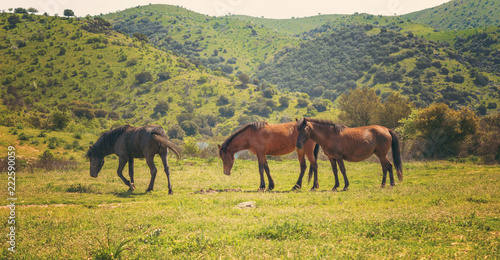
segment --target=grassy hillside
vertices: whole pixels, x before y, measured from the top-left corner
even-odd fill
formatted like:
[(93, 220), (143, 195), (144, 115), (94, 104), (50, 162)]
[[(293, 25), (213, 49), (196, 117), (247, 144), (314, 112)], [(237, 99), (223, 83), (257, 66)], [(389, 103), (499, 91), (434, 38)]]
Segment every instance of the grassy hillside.
[(412, 20), (418, 23), (426, 24), (440, 30), (458, 30), (475, 28), (479, 27), (498, 26), (500, 23), (500, 0), (453, 0), (442, 5), (402, 16), (403, 18)]
[(137, 33), (145, 34), (153, 44), (164, 50), (170, 50), (183, 55), (190, 59), (201, 61), (204, 66), (214, 70), (218, 69), (228, 74), (238, 71), (250, 72), (261, 62), (267, 59), (269, 55), (287, 45), (297, 42), (299, 39), (286, 36), (271, 29), (252, 22), (235, 20), (228, 17), (213, 17), (193, 12), (180, 7), (165, 5), (148, 5), (129, 9), (119, 12), (102, 16), (110, 21), (115, 29), (130, 35)]
[[(365, 86), (377, 89), (382, 96), (387, 96), (390, 91), (399, 91), (410, 98), (419, 107), (424, 107), (434, 102), (443, 102), (453, 105), (476, 107), (480, 105), (497, 104), (500, 100), (498, 84), (499, 83), (498, 70), (492, 69), (490, 73), (481, 71), (479, 66), (474, 68), (471, 63), (447, 44), (440, 44), (417, 37), (412, 33), (402, 34), (382, 28), (376, 28), (364, 25), (340, 29), (331, 34), (325, 34), (295, 48), (286, 49), (277, 53), (272, 61), (262, 65), (257, 75), (261, 80), (265, 79), (283, 89), (306, 92), (311, 95), (334, 100), (343, 93), (357, 86)], [(497, 105), (492, 105), (496, 110)]]
[[(22, 123), (33, 127), (49, 129), (64, 128), (70, 131), (100, 131), (124, 123), (140, 125), (150, 123), (160, 124), (168, 128), (187, 120), (195, 122), (198, 128), (197, 132), (205, 136), (226, 135), (238, 125), (249, 120), (267, 119), (272, 122), (287, 120), (307, 113), (305, 108), (295, 108), (299, 96), (295, 94), (281, 94), (271, 90), (265, 99), (263, 92), (269, 85), (257, 86), (250, 83), (245, 86), (235, 77), (221, 77), (222, 72), (208, 70), (200, 64), (194, 64), (169, 52), (161, 51), (144, 42), (113, 31), (103, 19), (70, 19), (30, 15), (4, 14), (0, 18), (0, 34), (5, 36), (0, 40), (0, 56), (4, 57), (0, 62), (0, 81), (2, 85), (2, 99), (1, 120), (4, 125), (15, 126)], [(246, 108), (252, 104), (261, 104), (268, 109), (262, 114)], [(279, 98), (286, 95), (289, 99), (288, 106), (280, 106)], [(9, 17), (16, 17), (20, 21), (11, 26), (9, 22)]]

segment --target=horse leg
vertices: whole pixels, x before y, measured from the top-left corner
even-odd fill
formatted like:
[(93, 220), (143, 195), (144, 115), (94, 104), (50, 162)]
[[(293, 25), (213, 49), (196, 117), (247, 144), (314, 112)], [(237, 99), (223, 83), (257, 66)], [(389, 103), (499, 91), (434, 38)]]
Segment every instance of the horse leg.
[(337, 162), (339, 166), (340, 170), (343, 175), (345, 185), (343, 189), (343, 191), (347, 191), (348, 190), (349, 182), (347, 177), (345, 168), (344, 164), (343, 159), (336, 159)]
[(297, 151), (297, 155), (299, 160), (300, 166), (300, 174), (296, 184), (295, 185), (292, 189), (292, 190), (296, 190), (301, 189), (303, 176), (307, 167), (304, 156), (304, 154), (302, 151), (298, 150)]
[(270, 174), (270, 169), (269, 169), (267, 161), (266, 161), (264, 165), (264, 169), (266, 173), (268, 180), (268, 190), (273, 190), (274, 188), (274, 182)]
[(319, 189), (318, 172), (318, 167), (316, 159), (313, 158), (315, 157), (309, 157), (308, 155), (308, 158), (310, 162), (309, 177), (309, 181), (311, 175), (314, 174), (314, 177), (313, 186), (311, 189), (311, 191), (317, 191), (315, 190)]
[(173, 192), (170, 180), (170, 175), (168, 163), (168, 159), (167, 157), (168, 153), (166, 151), (164, 154), (160, 154), (160, 156), (162, 160), (164, 166), (164, 170), (167, 176), (168, 183), (169, 195), (172, 195), (173, 193)]
[(125, 185), (129, 186), (131, 189), (131, 185), (130, 181), (125, 178), (122, 173), (125, 166), (128, 160), (128, 158), (119, 157), (119, 164), (117, 172), (118, 177), (125, 183)]
[(333, 158), (329, 158), (331, 164), (332, 170), (334, 174), (335, 180), (335, 185), (332, 189), (332, 191), (337, 191), (337, 189), (339, 186), (338, 172), (336, 160)]
[(387, 171), (388, 172), (389, 172), (390, 183), (391, 187), (395, 185), (393, 173), (392, 169), (392, 165), (386, 156), (380, 156), (379, 159), (382, 167), (383, 173), (382, 182), (381, 187), (384, 188), (386, 184)]
[(264, 177), (265, 165), (267, 162), (265, 160), (265, 156), (264, 159), (258, 157), (259, 172), (260, 176), (260, 182), (259, 191), (265, 191), (265, 181)]
[(146, 156), (146, 160), (147, 164), (150, 169), (151, 177), (150, 183), (146, 192), (152, 191), (153, 189), (156, 176), (157, 171), (156, 167), (154, 163), (154, 154), (151, 156)]
[(128, 190), (133, 191), (135, 190), (134, 177), (134, 158), (132, 157), (130, 157), (128, 163), (129, 168), (130, 186), (129, 185), (130, 189)]

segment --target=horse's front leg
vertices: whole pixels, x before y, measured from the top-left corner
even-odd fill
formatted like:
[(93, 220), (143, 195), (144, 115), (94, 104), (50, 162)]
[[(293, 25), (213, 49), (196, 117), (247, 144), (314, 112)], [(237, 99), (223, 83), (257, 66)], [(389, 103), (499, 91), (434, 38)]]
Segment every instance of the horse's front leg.
[[(264, 172), (265, 171), (268, 176), (269, 182), (269, 186), (271, 186), (272, 178), (270, 178), (269, 171), (268, 167), (267, 166), (267, 162), (265, 156), (265, 155), (261, 156), (258, 156), (259, 171), (260, 177), (260, 182), (259, 191), (265, 191), (266, 187), (265, 183)], [(274, 187), (274, 183), (273, 182), (272, 187)]]
[(329, 158), (331, 165), (335, 180), (335, 185), (332, 189), (332, 191), (337, 191), (337, 189), (339, 186), (338, 172), (336, 160), (333, 158)]
[(346, 170), (344, 164), (343, 159), (336, 159), (337, 162), (339, 166), (340, 170), (343, 175), (345, 185), (343, 189), (343, 191), (347, 191), (348, 190), (349, 182), (346, 174)]
[(134, 158), (132, 157), (130, 157), (128, 163), (129, 171), (130, 183), (129, 188), (130, 186), (130, 191), (134, 191), (136, 188), (134, 182)]
[(148, 192), (153, 190), (153, 189), (156, 176), (157, 170), (154, 163), (154, 154), (150, 156), (145, 156), (146, 158), (146, 162), (148, 166), (150, 169), (151, 179), (147, 190), (145, 191)]
[(131, 188), (131, 182), (124, 177), (123, 174), (123, 170), (125, 166), (128, 161), (128, 158), (123, 157), (119, 157), (119, 164), (117, 172), (117, 174), (124, 183)]
[(300, 174), (298, 179), (295, 185), (292, 189), (292, 190), (296, 190), (301, 189), (302, 185), (302, 181), (305, 171), (307, 167), (304, 156), (304, 153), (299, 150), (297, 150), (297, 153), (300, 165)]

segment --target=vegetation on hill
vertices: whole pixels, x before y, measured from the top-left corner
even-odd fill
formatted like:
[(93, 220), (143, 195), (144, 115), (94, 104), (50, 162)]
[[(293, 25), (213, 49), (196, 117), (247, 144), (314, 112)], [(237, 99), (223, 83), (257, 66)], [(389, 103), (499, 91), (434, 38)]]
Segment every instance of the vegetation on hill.
[(498, 26), (500, 23), (500, 1), (496, 0), (453, 0), (439, 6), (401, 16), (407, 19), (410, 19), (418, 23), (426, 24), (440, 30), (460, 30), (481, 27)]
[(218, 70), (225, 74), (231, 74), (241, 71), (249, 72), (270, 55), (284, 46), (297, 41), (298, 39), (277, 33), (270, 28), (247, 21), (240, 21), (224, 17), (213, 17), (193, 12), (180, 7), (165, 5), (147, 5), (129, 9), (119, 12), (109, 14), (102, 16), (113, 24), (113, 28), (131, 36), (135, 34), (144, 34), (149, 41), (160, 49), (180, 54), (194, 63), (200, 63), (204, 66), (214, 71)]
[[(275, 54), (274, 59), (261, 65), (257, 74), (258, 78), (277, 85), (279, 89), (305, 92), (313, 96), (321, 96), (332, 101), (345, 92), (360, 86), (375, 88), (384, 99), (393, 91), (398, 91), (407, 96), (419, 107), (425, 107), (434, 102), (444, 102), (451, 106), (459, 105), (476, 107), (490, 103), (496, 104), (499, 99), (498, 78), (498, 71), (494, 70), (490, 73), (481, 71), (479, 67), (471, 67), (471, 63), (445, 43), (439, 43), (416, 37), (410, 32), (404, 34), (382, 28), (375, 28), (370, 25), (342, 28), (330, 34), (318, 37), (295, 48), (286, 48)], [(491, 68), (495, 67), (494, 51), (491, 55)], [(477, 48), (479, 54), (483, 49)]]

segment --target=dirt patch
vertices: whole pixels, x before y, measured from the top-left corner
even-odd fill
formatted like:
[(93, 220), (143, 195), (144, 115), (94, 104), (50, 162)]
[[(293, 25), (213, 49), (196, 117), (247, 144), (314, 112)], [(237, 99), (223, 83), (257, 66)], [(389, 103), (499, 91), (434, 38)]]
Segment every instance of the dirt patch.
[(196, 191), (190, 194), (214, 194), (222, 192), (241, 192), (243, 191), (239, 188), (235, 189), (214, 189), (210, 188), (207, 190), (202, 189), (198, 191)]

